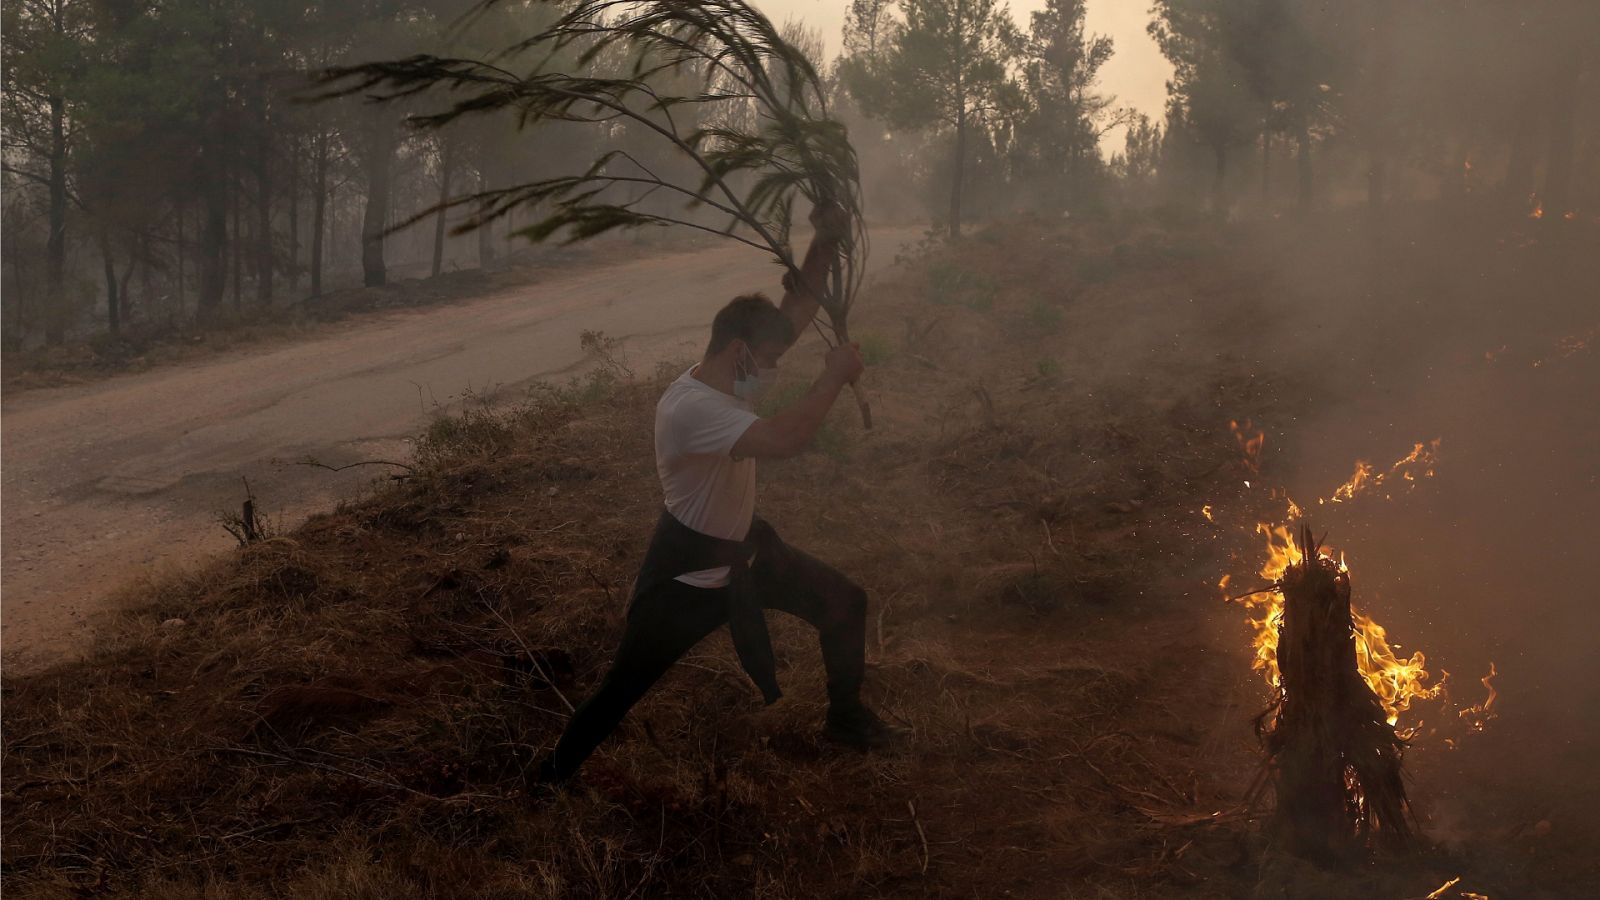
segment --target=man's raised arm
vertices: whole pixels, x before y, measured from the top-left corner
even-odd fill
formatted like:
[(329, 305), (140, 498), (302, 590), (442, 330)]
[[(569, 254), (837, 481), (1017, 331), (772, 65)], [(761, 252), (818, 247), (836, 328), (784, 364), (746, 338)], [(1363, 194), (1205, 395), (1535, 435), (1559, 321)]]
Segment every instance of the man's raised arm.
[(801, 276), (797, 280), (792, 273), (786, 273), (783, 282), (785, 290), (779, 309), (791, 322), (795, 341), (808, 328), (818, 311), (821, 296), (844, 234), (848, 232), (850, 221), (847, 213), (837, 205), (827, 204), (816, 208), (809, 217), (815, 232), (801, 267)]

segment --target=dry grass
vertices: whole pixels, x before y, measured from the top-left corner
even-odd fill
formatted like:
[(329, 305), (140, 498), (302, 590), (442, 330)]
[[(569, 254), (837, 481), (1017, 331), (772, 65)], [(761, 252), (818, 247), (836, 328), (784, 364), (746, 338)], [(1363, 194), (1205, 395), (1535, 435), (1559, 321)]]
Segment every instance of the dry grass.
[[(1225, 897), (1249, 892), (1257, 837), (1241, 823), (1210, 814), (1235, 806), (1252, 773), (1246, 664), (1211, 651), (1199, 630), (1216, 550), (1190, 535), (1233, 455), (1217, 413), (1259, 410), (1255, 381), (1207, 348), (1145, 347), (1135, 366), (1108, 367), (1104, 354), (1133, 353), (1137, 335), (1117, 330), (1117, 304), (1183, 302), (1145, 287), (1152, 267), (1192, 265), (1181, 253), (1123, 269), (1106, 237), (1021, 223), (948, 254), (993, 285), (991, 306), (928, 303), (917, 263), (862, 304), (862, 328), (893, 338), (871, 386), (878, 430), (864, 434), (848, 408), (835, 411), (833, 449), (765, 468), (761, 508), (788, 538), (851, 573), (871, 591), (869, 699), (914, 734), (905, 750), (873, 756), (834, 752), (819, 741), (823, 678), (812, 635), (796, 621), (773, 622), (785, 701), (763, 710), (719, 633), (678, 665), (589, 764), (579, 790), (537, 805), (522, 793), (524, 774), (607, 664), (657, 501), (648, 424), (660, 379), (551, 394), (517, 411), (477, 410), (431, 429), (412, 477), (204, 568), (131, 590), (129, 612), (85, 661), (5, 684), (4, 887), (17, 897), (399, 897), (886, 896)], [(1059, 329), (1034, 329), (1042, 284), (1063, 313)], [(1111, 260), (1083, 275), (1078, 258)]]

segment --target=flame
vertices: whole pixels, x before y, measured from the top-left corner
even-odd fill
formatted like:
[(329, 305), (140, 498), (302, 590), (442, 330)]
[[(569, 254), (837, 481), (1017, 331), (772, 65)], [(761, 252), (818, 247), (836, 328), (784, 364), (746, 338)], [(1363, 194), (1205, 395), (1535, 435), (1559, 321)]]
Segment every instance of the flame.
[(1269, 493), (1270, 498), (1284, 501), (1285, 505), (1285, 515), (1288, 520), (1298, 519), (1302, 514), (1302, 511), (1298, 504), (1283, 490), (1279, 488), (1273, 488)]
[(1347, 502), (1369, 489), (1381, 486), (1390, 478), (1397, 476), (1405, 481), (1414, 483), (1420, 478), (1434, 477), (1440, 440), (1436, 438), (1426, 444), (1419, 442), (1414, 444), (1411, 452), (1391, 465), (1387, 471), (1379, 472), (1364, 460), (1358, 460), (1353, 474), (1345, 483), (1339, 486), (1325, 502)]
[(1498, 674), (1494, 665), (1491, 660), (1489, 673), (1479, 681), (1487, 690), (1487, 697), (1482, 703), (1460, 710), (1459, 716), (1466, 721), (1471, 729), (1476, 732), (1482, 732), (1489, 721), (1497, 717), (1498, 713), (1492, 710), (1497, 697), (1497, 691), (1492, 682)]
[(1531, 210), (1528, 215), (1528, 218), (1537, 220), (1543, 218), (1544, 212), (1542, 201), (1535, 193), (1530, 193), (1528, 200)]
[(1569, 210), (1563, 214), (1563, 219), (1567, 221), (1575, 221), (1577, 218), (1577, 212), (1574, 210)]
[(1373, 470), (1370, 464), (1365, 461), (1358, 460), (1353, 475), (1343, 484), (1335, 490), (1329, 499), (1333, 502), (1344, 502), (1352, 499), (1359, 493), (1365, 490), (1372, 478)]
[[(1285, 501), (1287, 514), (1285, 524), (1257, 523), (1255, 531), (1265, 538), (1266, 557), (1258, 573), (1271, 587), (1228, 600), (1242, 600), (1253, 635), (1254, 659), (1252, 665), (1275, 690), (1282, 683), (1278, 666), (1278, 643), (1284, 615), (1284, 599), (1280, 586), (1287, 569), (1302, 562), (1304, 556), (1294, 540), (1292, 523), (1302, 517), (1302, 508), (1284, 492), (1274, 488), (1270, 496)], [(1398, 654), (1384, 627), (1352, 606), (1352, 625), (1358, 671), (1380, 702), (1390, 725), (1395, 726), (1414, 701), (1435, 699), (1443, 692), (1449, 673), (1432, 682), (1425, 654), (1419, 651), (1405, 657)], [(1433, 477), (1441, 440), (1414, 443), (1410, 452), (1381, 471), (1365, 461), (1358, 461), (1353, 475), (1324, 502), (1346, 502), (1397, 477), (1412, 488), (1419, 479)], [(1248, 421), (1242, 426), (1236, 421), (1229, 424), (1252, 470), (1258, 469), (1263, 438), (1259, 430), (1252, 438)], [(1350, 571), (1342, 554), (1335, 557), (1333, 548), (1324, 546), (1318, 555), (1336, 561), (1341, 573)], [(1399, 730), (1400, 737), (1407, 740), (1416, 734), (1416, 728)], [(1231, 578), (1224, 576), (1217, 586), (1225, 591)]]
[(1595, 338), (1600, 336), (1600, 324), (1586, 331), (1566, 336), (1557, 341), (1556, 346), (1558, 356), (1562, 358), (1570, 356), (1587, 349)]
[(1445, 896), (1445, 892), (1457, 884), (1461, 881), (1461, 877), (1458, 876), (1451, 879), (1426, 896), (1423, 900), (1440, 900)]
[[(1443, 900), (1447, 896), (1446, 892), (1460, 883), (1462, 877), (1458, 876), (1449, 880), (1438, 888), (1425, 896), (1424, 900)], [(1490, 900), (1488, 895), (1463, 890), (1454, 895), (1464, 900)]]
[(1536, 368), (1542, 367), (1547, 363), (1566, 358), (1587, 350), (1595, 339), (1600, 337), (1600, 325), (1596, 325), (1586, 330), (1562, 337), (1555, 344), (1555, 356), (1536, 359), (1532, 362), (1532, 366)]
[[(1425, 656), (1420, 650), (1409, 657), (1400, 657), (1390, 642), (1385, 628), (1352, 606), (1352, 617), (1358, 670), (1385, 710), (1388, 722), (1392, 727), (1415, 700), (1435, 699), (1446, 685), (1443, 678), (1430, 685)], [(1258, 574), (1273, 584), (1273, 588), (1241, 598), (1251, 615), (1248, 620), (1254, 632), (1255, 659), (1251, 667), (1261, 672), (1274, 689), (1280, 685), (1277, 652), (1284, 611), (1284, 598), (1278, 586), (1289, 567), (1300, 563), (1304, 556), (1294, 540), (1290, 526), (1258, 523), (1255, 530), (1266, 538), (1267, 558)], [(1333, 560), (1331, 548), (1324, 547), (1319, 556)], [(1337, 560), (1341, 571), (1349, 571), (1341, 554)], [(1415, 730), (1407, 730), (1400, 735), (1408, 739)]]
[(1202, 506), (1201, 513), (1208, 522), (1214, 522), (1215, 520), (1213, 515), (1212, 508), (1209, 504)]
[(1260, 469), (1261, 456), (1264, 444), (1264, 431), (1255, 428), (1253, 436), (1249, 433), (1253, 428), (1252, 420), (1246, 419), (1242, 425), (1236, 420), (1230, 421), (1229, 426), (1244, 456), (1244, 462), (1251, 472), (1259, 473)]

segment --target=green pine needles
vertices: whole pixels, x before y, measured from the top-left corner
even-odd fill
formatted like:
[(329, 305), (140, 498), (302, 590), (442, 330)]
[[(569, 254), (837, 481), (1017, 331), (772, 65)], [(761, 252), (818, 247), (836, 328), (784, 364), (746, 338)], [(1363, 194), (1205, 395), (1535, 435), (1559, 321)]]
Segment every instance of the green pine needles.
[[(800, 277), (788, 230), (797, 200), (841, 205), (854, 223), (821, 301), (836, 340), (848, 340), (847, 315), (861, 281), (867, 248), (857, 158), (843, 125), (829, 116), (825, 88), (814, 64), (762, 14), (742, 0), (541, 0), (564, 11), (544, 30), (513, 43), (489, 60), (423, 55), (332, 70), (323, 76), (328, 96), (363, 95), (380, 102), (449, 96), (445, 108), (414, 114), (412, 124), (434, 130), (467, 116), (509, 112), (523, 129), (544, 122), (584, 123), (627, 133), (620, 148), (604, 150), (583, 170), (452, 198), (400, 223), (400, 228), (447, 208), (471, 210), (453, 231), (472, 232), (519, 209), (534, 209), (541, 218), (514, 233), (536, 240), (580, 241), (618, 229), (674, 224), (713, 233), (771, 253), (794, 278)], [(481, 16), (502, 0), (483, 0), (469, 16)], [(526, 72), (512, 67), (530, 59)], [(683, 201), (663, 205), (663, 196)]]

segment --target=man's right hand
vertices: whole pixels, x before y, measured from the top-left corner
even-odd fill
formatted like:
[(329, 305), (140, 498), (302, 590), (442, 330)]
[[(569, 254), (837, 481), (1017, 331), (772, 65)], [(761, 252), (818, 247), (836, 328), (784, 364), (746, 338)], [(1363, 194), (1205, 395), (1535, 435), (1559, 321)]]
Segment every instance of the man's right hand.
[(854, 384), (864, 371), (865, 365), (860, 353), (858, 343), (840, 344), (827, 354), (825, 365), (825, 373), (842, 385)]

